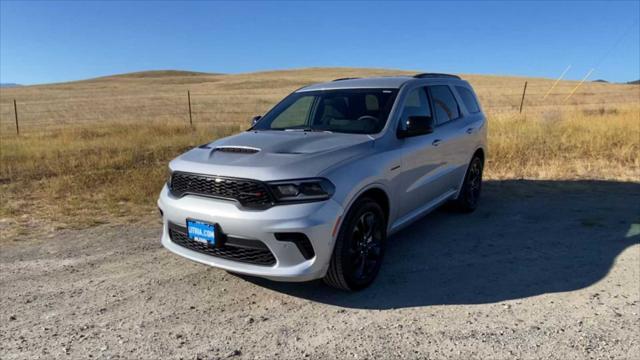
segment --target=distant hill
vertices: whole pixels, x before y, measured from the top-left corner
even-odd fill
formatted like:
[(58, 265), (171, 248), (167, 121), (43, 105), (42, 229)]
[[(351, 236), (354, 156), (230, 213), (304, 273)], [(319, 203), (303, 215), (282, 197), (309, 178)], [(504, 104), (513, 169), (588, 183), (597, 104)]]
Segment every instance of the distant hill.
[(150, 71), (144, 71), (112, 75), (101, 78), (156, 78), (175, 77), (192, 76), (215, 75), (221, 75), (217, 73), (210, 73), (189, 71), (175, 70), (152, 70)]
[[(144, 71), (111, 75), (68, 82), (65, 84), (71, 84), (75, 83), (82, 84), (98, 82), (109, 82), (109, 83), (125, 81), (144, 82), (153, 82), (157, 84), (192, 84), (205, 82), (216, 81), (219, 76), (224, 74), (216, 73), (211, 73), (190, 71), (174, 70), (153, 70), (149, 71)], [(58, 85), (63, 83), (57, 84), (42, 84), (45, 85)]]
[[(631, 81), (624, 83), (620, 83), (623, 84), (627, 84), (636, 85), (640, 84), (640, 80), (635, 80), (637, 81)], [(609, 83), (609, 81), (601, 79), (591, 81), (594, 83)]]
[(0, 83), (0, 88), (11, 88), (18, 87), (22, 86), (22, 85), (14, 83)]

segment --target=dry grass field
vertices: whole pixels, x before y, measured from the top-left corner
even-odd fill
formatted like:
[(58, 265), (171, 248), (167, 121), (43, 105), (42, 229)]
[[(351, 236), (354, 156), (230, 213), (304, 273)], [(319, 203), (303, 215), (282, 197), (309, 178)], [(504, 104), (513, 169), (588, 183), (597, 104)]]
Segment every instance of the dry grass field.
[[(313, 68), (307, 69), (229, 75), (160, 71), (121, 75), (76, 82), (5, 89), (0, 90), (0, 230), (5, 240), (36, 226), (46, 230), (71, 227), (84, 227), (105, 222), (133, 221), (155, 212), (155, 199), (164, 180), (167, 161), (192, 146), (246, 129), (251, 116), (263, 113), (292, 90), (307, 84), (336, 78), (402, 74), (407, 72), (380, 69)], [(486, 174), (489, 179), (548, 179), (552, 180), (601, 179), (639, 182), (640, 173), (640, 86), (593, 83), (585, 83), (571, 98), (565, 99), (578, 82), (562, 81), (547, 98), (542, 99), (555, 80), (550, 79), (462, 75), (474, 85), (489, 119), (490, 153)], [(15, 135), (13, 99), (19, 104), (20, 136)], [(523, 114), (517, 112), (525, 80), (529, 83)], [(189, 128), (187, 90), (191, 93), (194, 129)]]

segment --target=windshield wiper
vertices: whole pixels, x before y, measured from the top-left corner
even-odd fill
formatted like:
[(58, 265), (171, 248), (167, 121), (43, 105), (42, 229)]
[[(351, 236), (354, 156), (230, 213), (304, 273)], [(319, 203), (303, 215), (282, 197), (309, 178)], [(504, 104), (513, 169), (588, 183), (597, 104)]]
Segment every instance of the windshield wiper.
[(324, 129), (310, 128), (305, 128), (304, 131), (311, 132), (323, 132), (332, 133), (332, 131)]
[(287, 131), (293, 131), (312, 132), (323, 132), (332, 133), (332, 131), (328, 130), (319, 129), (315, 129), (310, 127), (306, 127), (304, 128), (287, 128), (282, 130)]

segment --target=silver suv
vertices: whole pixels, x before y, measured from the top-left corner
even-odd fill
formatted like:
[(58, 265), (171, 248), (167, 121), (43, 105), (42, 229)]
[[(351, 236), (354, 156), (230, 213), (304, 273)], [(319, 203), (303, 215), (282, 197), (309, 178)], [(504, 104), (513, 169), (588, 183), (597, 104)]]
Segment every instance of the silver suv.
[(245, 132), (194, 148), (169, 163), (170, 176), (157, 201), (165, 223), (161, 242), (168, 250), (195, 261), (236, 273), (284, 281), (304, 281), (321, 278), (329, 285), (346, 290), (359, 290), (371, 284), (381, 267), (387, 237), (445, 202), (451, 202), (460, 210), (468, 212), (476, 208), (481, 188), (483, 166), (486, 155), (486, 118), (469, 83), (454, 75), (438, 74), (421, 74), (414, 76), (339, 79), (302, 88), (289, 95), (262, 117), (256, 117), (252, 127)]

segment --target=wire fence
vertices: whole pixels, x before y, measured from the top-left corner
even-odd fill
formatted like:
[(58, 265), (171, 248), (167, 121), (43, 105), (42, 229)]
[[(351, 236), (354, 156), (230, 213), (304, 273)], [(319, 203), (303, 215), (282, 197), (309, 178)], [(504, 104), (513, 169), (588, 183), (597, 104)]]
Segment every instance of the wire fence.
[[(60, 96), (56, 99), (21, 98), (13, 99), (2, 98), (0, 104), (0, 136), (11, 136), (30, 133), (56, 131), (81, 127), (99, 128), (117, 125), (141, 125), (182, 124), (194, 127), (203, 126), (248, 126), (253, 116), (263, 114), (281, 98), (281, 94), (250, 93), (242, 94), (231, 94), (227, 92), (177, 92), (135, 96), (119, 95), (111, 95), (102, 97), (88, 94), (84, 97), (66, 97)], [(524, 111), (559, 110), (579, 108), (585, 111), (601, 108), (603, 112), (618, 106), (640, 104), (640, 88), (636, 86), (623, 91), (585, 89), (567, 100), (571, 90), (552, 93), (545, 98), (547, 87), (530, 85), (522, 104)], [(478, 86), (477, 90), (485, 111), (490, 113), (518, 112), (522, 99), (522, 93), (515, 89), (505, 90), (504, 86)]]

